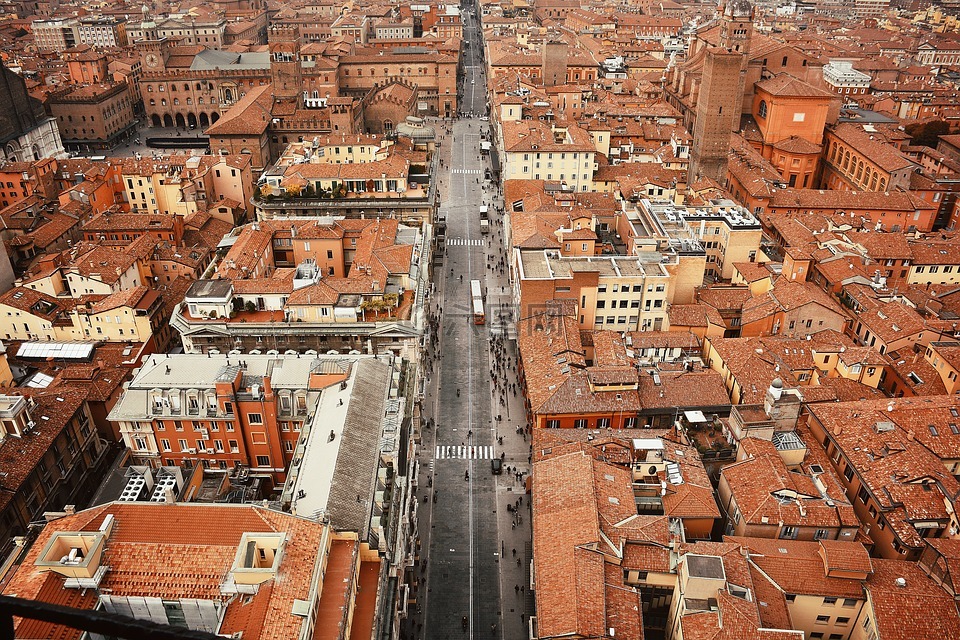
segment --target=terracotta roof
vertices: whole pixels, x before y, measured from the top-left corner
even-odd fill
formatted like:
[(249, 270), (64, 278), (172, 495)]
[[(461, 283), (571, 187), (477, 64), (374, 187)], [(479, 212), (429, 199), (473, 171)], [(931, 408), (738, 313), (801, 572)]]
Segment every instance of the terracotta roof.
[(660, 384), (656, 383), (653, 376), (641, 373), (639, 379), (639, 388), (638, 393), (642, 410), (682, 407), (720, 408), (729, 406), (730, 400), (721, 375), (712, 370), (684, 372), (659, 371)]
[(862, 125), (851, 123), (841, 123), (831, 131), (836, 137), (876, 164), (882, 169), (889, 172), (917, 166), (893, 146), (874, 135), (865, 131)]
[(791, 136), (782, 140), (774, 144), (774, 148), (785, 153), (796, 154), (818, 154), (823, 150), (821, 146), (807, 140), (798, 136)]
[[(898, 560), (873, 559), (875, 571), (865, 585), (870, 596), (878, 637), (884, 640), (911, 640), (915, 638), (943, 638), (960, 637), (960, 617), (956, 601), (918, 568), (916, 564)], [(903, 583), (898, 583), (898, 579), (903, 579)]]
[(712, 307), (717, 310), (740, 310), (743, 306), (751, 297), (750, 289), (744, 286), (738, 287), (725, 286), (709, 287), (710, 286), (697, 289), (697, 297), (699, 302)]
[[(86, 394), (79, 388), (60, 388), (41, 391), (25, 390), (18, 394), (28, 396), (36, 402), (36, 406), (30, 409), (30, 416), (37, 425), (29, 436), (21, 438), (9, 436), (0, 444), (0, 463), (3, 469), (2, 486), (5, 490), (0, 492), (0, 510), (6, 509), (15, 494), (23, 489), (23, 483), (27, 480), (44, 457), (49, 453), (54, 442), (64, 430), (77, 412), (81, 410)], [(28, 515), (32, 520), (42, 514), (33, 513)]]
[(208, 127), (205, 132), (209, 137), (245, 135), (258, 136), (263, 134), (272, 120), (271, 106), (273, 101), (271, 92), (273, 84), (267, 84), (252, 88), (217, 121)]
[(842, 318), (846, 318), (837, 302), (812, 283), (804, 281), (789, 280), (782, 276), (775, 281), (772, 289), (743, 303), (742, 323), (746, 325), (781, 311), (788, 312), (798, 309), (809, 304), (816, 304)]
[[(821, 554), (822, 548), (819, 542), (731, 536), (725, 536), (724, 540), (739, 545), (747, 551), (750, 563), (764, 572), (787, 594), (825, 596), (866, 600), (860, 579), (830, 577), (827, 572), (832, 568), (827, 566)], [(868, 553), (861, 543), (833, 541), (831, 549), (844, 549), (846, 554), (857, 560), (857, 569), (861, 570), (861, 563), (872, 564)], [(872, 568), (865, 573), (872, 573)]]
[(916, 310), (900, 301), (881, 303), (861, 312), (856, 319), (866, 327), (881, 340), (888, 344), (895, 341), (917, 335), (924, 330), (924, 322)]
[[(950, 395), (929, 397), (872, 400), (846, 403), (809, 405), (810, 413), (824, 428), (880, 507), (881, 515), (902, 545), (921, 548), (924, 542), (911, 521), (948, 518), (946, 503), (953, 502), (960, 493), (960, 483), (946, 471), (943, 460), (960, 458), (960, 429), (955, 433), (946, 425), (955, 424), (956, 399)], [(922, 487), (921, 480), (927, 480), (931, 483)]]
[(504, 149), (506, 153), (527, 152), (578, 152), (595, 153), (595, 147), (587, 132), (574, 124), (569, 125), (566, 132), (570, 137), (570, 141), (557, 142), (549, 124), (538, 120), (523, 120), (502, 122), (503, 129)]
[(817, 97), (827, 99), (837, 99), (836, 94), (814, 86), (787, 73), (781, 73), (772, 77), (761, 80), (755, 83), (756, 88), (775, 96), (798, 97)]
[[(254, 603), (244, 612), (230, 612), (231, 607), (242, 607), (243, 599), (234, 599), (225, 618), (235, 624), (242, 619), (244, 636), (264, 640), (297, 637), (306, 619), (293, 613), (294, 600), (309, 600), (315, 564), (321, 556), (324, 525), (285, 514), (247, 505), (218, 505), (195, 503), (111, 503), (67, 516), (46, 525), (4, 591), (35, 600), (47, 590), (51, 574), (35, 567), (34, 563), (50, 536), (59, 531), (97, 531), (108, 514), (116, 519), (101, 563), (109, 568), (99, 586), (115, 597), (151, 597), (173, 600), (192, 598), (228, 602), (219, 590), (232, 565), (243, 533), (282, 532), (287, 533), (282, 559), (276, 577), (262, 585)], [(321, 620), (317, 624), (336, 624), (335, 620)], [(62, 585), (64, 578), (54, 577)], [(94, 607), (96, 599), (86, 604)]]
[[(535, 591), (540, 635), (546, 637), (569, 635), (596, 637), (605, 636), (603, 557), (596, 551), (589, 550), (591, 545), (601, 544), (599, 502), (609, 497), (617, 499), (621, 520), (636, 515), (629, 474), (626, 470), (610, 467), (607, 475), (611, 480), (597, 483), (595, 467), (600, 464), (581, 452), (540, 461), (534, 465), (533, 506), (533, 563), (539, 586)], [(618, 507), (611, 500), (609, 510)]]
[(772, 273), (765, 263), (751, 262), (735, 262), (733, 266), (739, 272), (746, 282), (751, 283), (772, 277)]
[(695, 304), (679, 305), (675, 304), (669, 306), (668, 313), (671, 326), (696, 327), (707, 327), (709, 323), (718, 326), (724, 326), (723, 320), (716, 308), (706, 304)]
[(858, 527), (858, 521), (851, 505), (839, 488), (823, 497), (812, 477), (800, 472), (789, 470), (772, 442), (753, 438), (744, 438), (741, 442), (742, 451), (749, 457), (722, 468), (721, 476), (726, 479), (741, 515), (747, 524), (759, 526), (769, 523), (781, 523), (786, 526), (813, 527), (828, 529), (838, 529), (842, 527)]
[(851, 218), (851, 222), (869, 211), (899, 211), (914, 212), (918, 209), (932, 209), (936, 207), (916, 195), (907, 192), (895, 191), (887, 192), (803, 189), (786, 188), (776, 190), (770, 201), (770, 208), (778, 210), (783, 209), (845, 211)]

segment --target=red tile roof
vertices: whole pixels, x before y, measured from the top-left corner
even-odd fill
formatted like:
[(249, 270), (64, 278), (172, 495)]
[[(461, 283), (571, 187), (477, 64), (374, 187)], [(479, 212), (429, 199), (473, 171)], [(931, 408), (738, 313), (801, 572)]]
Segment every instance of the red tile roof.
[[(231, 630), (244, 631), (244, 638), (285, 640), (298, 635), (306, 619), (292, 613), (294, 600), (309, 600), (316, 562), (323, 557), (321, 542), (326, 532), (323, 524), (249, 505), (217, 505), (197, 503), (111, 503), (64, 517), (47, 525), (4, 590), (26, 598), (38, 598), (48, 590), (49, 573), (39, 570), (34, 564), (46, 542), (57, 531), (97, 531), (109, 513), (115, 521), (101, 564), (109, 567), (99, 587), (115, 597), (152, 597), (174, 600), (185, 598), (228, 601), (219, 589), (232, 566), (243, 533), (285, 532), (286, 538), (282, 560), (275, 578), (263, 584), (254, 600), (244, 606), (242, 598), (233, 601), (225, 617)], [(331, 624), (329, 620), (319, 619), (317, 625)], [(49, 594), (58, 595), (55, 589)]]
[(896, 560), (874, 559), (875, 572), (865, 584), (870, 596), (878, 637), (884, 640), (913, 640), (917, 638), (960, 638), (960, 617), (956, 601), (918, 568), (914, 563)]

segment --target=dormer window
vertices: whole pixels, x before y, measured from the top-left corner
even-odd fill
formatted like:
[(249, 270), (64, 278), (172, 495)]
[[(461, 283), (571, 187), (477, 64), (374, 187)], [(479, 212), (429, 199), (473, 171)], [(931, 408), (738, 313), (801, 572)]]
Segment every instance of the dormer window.
[(274, 532), (264, 533), (244, 533), (241, 538), (227, 582), (221, 586), (221, 592), (241, 591), (236, 585), (259, 585), (275, 577), (282, 560), (285, 543), (286, 534)]

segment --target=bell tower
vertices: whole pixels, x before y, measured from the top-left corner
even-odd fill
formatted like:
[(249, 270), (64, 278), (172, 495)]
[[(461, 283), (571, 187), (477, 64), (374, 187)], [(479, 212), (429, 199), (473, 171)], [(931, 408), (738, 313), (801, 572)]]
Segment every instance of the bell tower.
[(302, 67), (300, 57), (300, 38), (299, 29), (294, 26), (271, 26), (269, 33), (269, 47), (273, 96), (279, 101), (300, 100), (302, 89)]
[(717, 9), (720, 14), (720, 47), (731, 52), (748, 54), (754, 27), (753, 23), (754, 9), (748, 0), (724, 0)]

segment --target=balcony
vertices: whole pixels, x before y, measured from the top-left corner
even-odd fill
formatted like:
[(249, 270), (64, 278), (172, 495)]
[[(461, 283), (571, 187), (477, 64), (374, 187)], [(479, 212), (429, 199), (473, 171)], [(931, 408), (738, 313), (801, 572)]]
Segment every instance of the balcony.
[(145, 620), (141, 620), (102, 611), (86, 610), (8, 596), (0, 596), (0, 628), (4, 637), (14, 637), (14, 616), (46, 623), (80, 631), (93, 635), (136, 640), (143, 638), (151, 638), (155, 640), (217, 640), (221, 636), (201, 631), (178, 628)]

